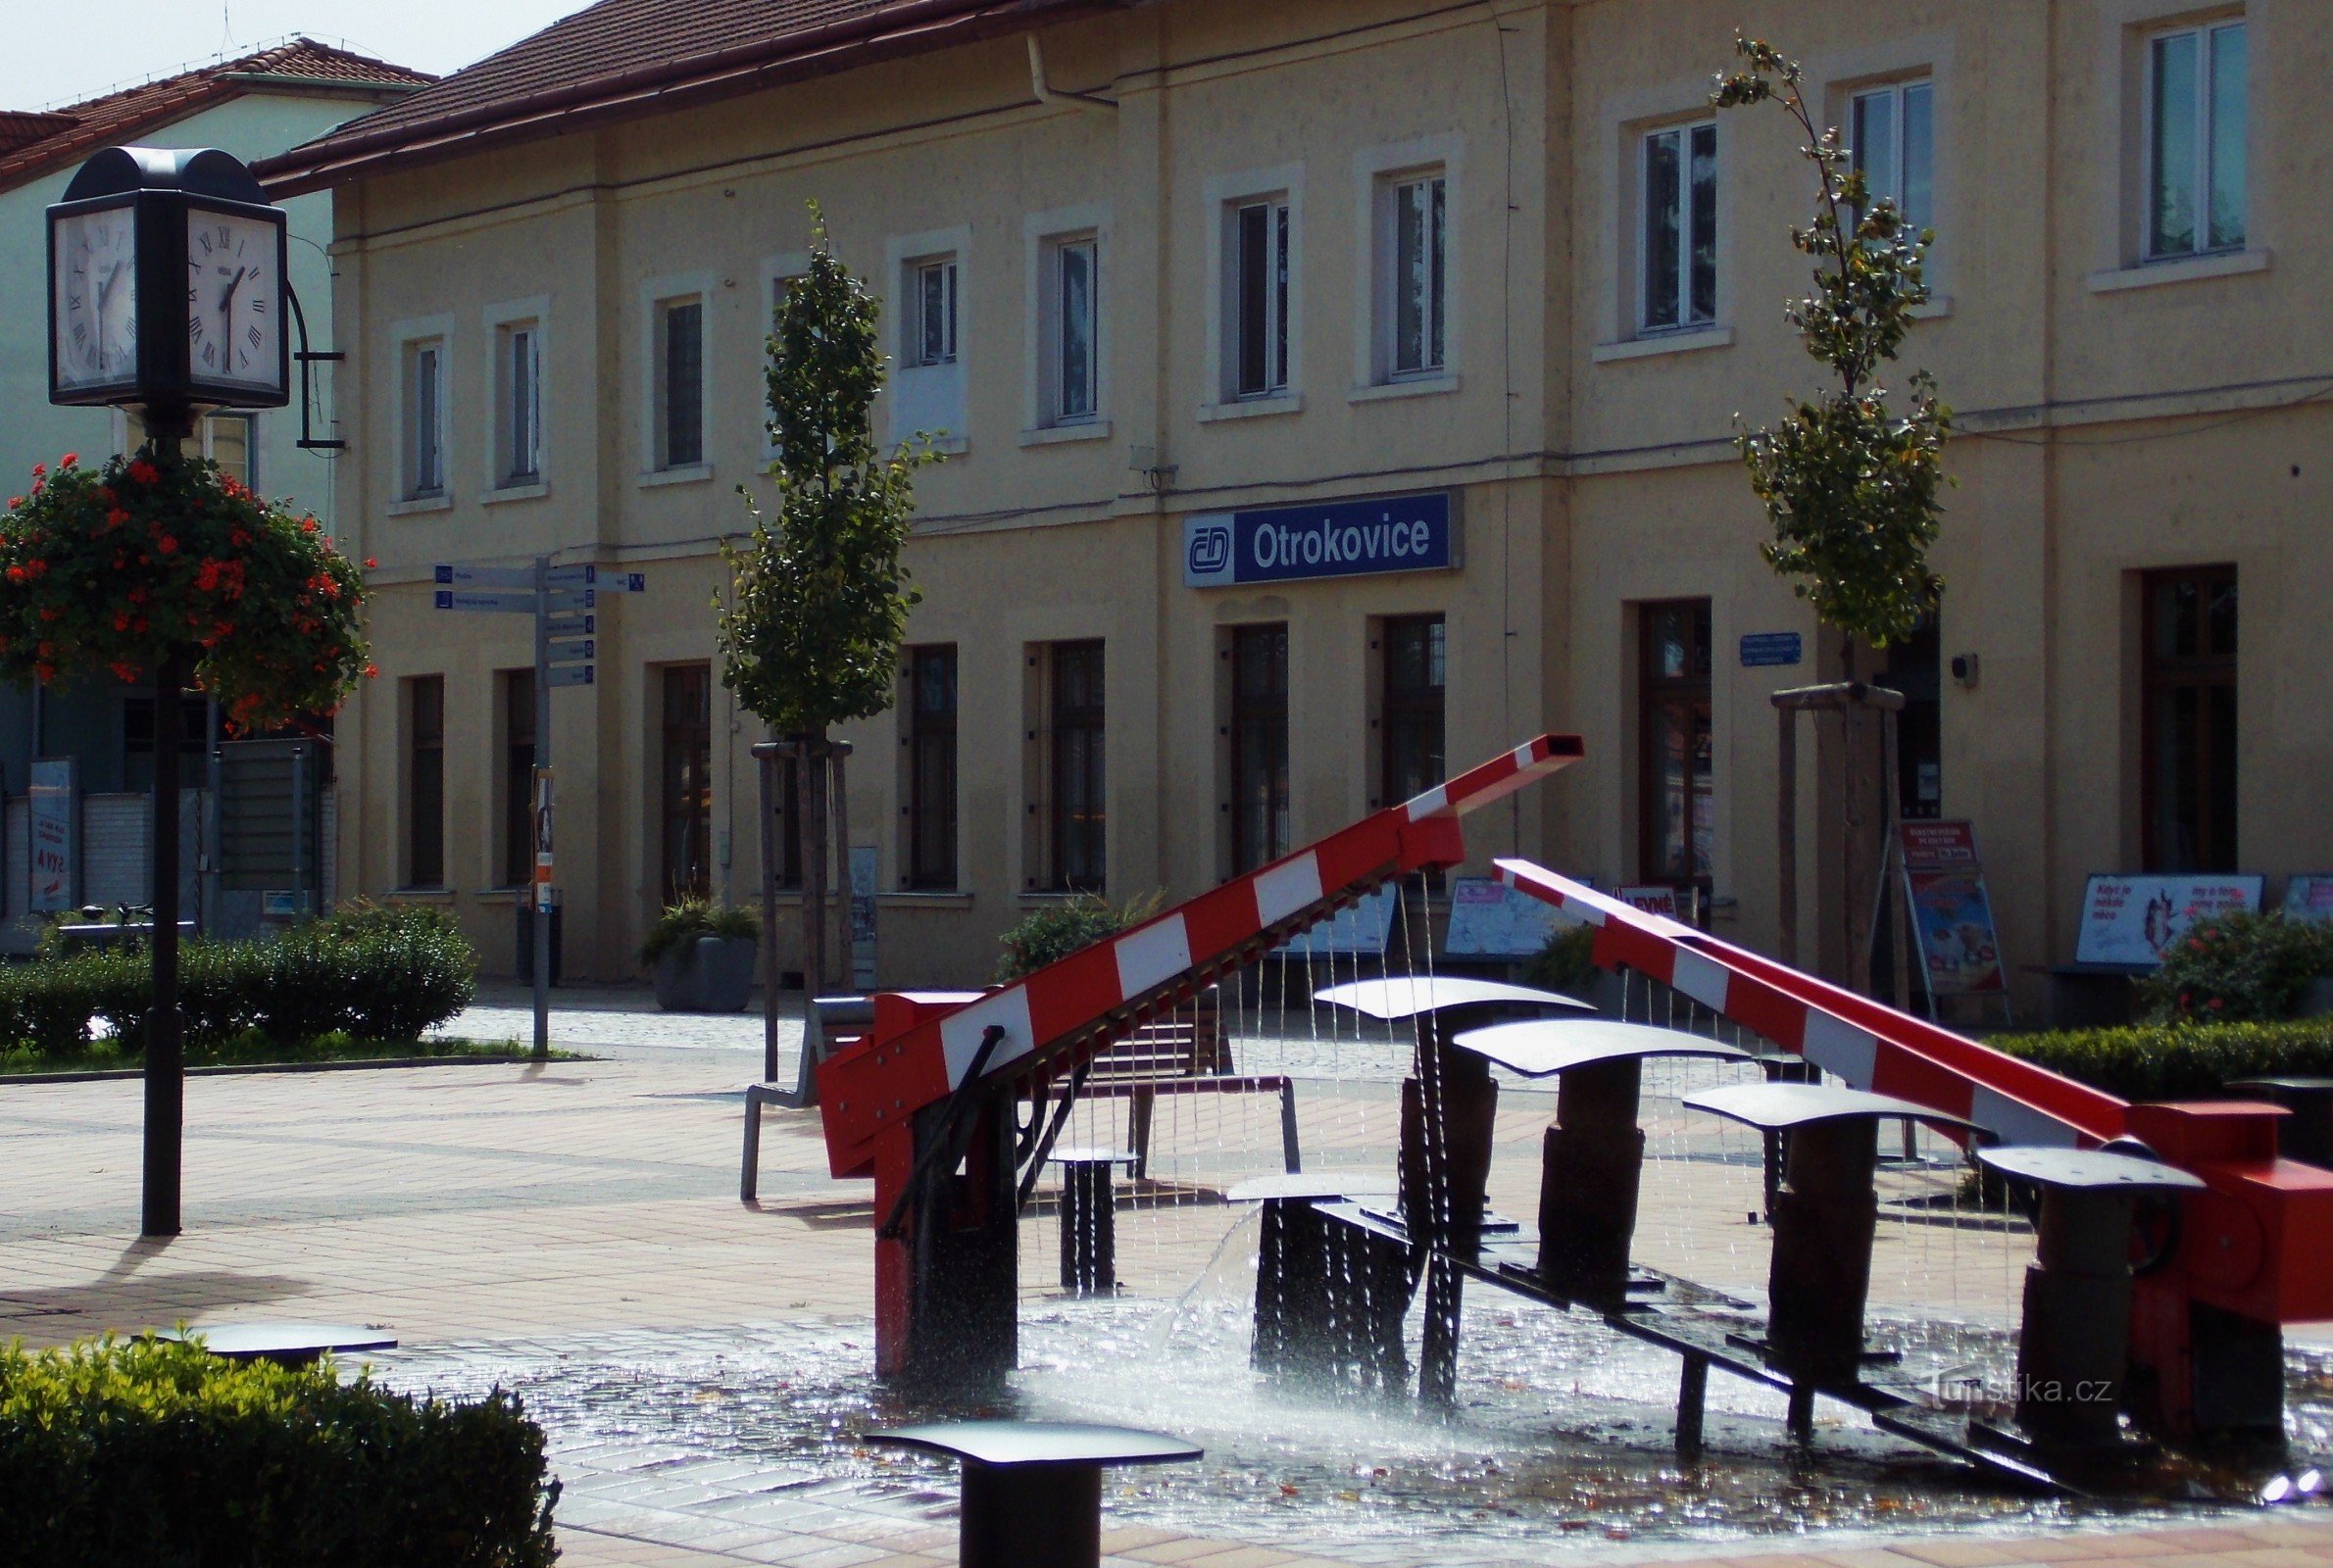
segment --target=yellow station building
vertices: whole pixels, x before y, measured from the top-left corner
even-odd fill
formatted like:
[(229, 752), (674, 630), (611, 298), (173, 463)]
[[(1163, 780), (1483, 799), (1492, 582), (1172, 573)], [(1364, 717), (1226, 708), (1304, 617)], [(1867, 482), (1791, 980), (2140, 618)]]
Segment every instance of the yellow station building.
[[(1069, 888), (1182, 897), (1544, 728), (1582, 733), (1588, 761), (1468, 827), (1477, 857), (1517, 851), (1600, 881), (1695, 889), (1718, 933), (1762, 948), (1775, 939), (1776, 688), (1836, 676), (1837, 652), (1756, 553), (1765, 529), (1729, 439), (1814, 379), (1782, 311), (1806, 277), (1787, 233), (1811, 206), (1809, 173), (1779, 114), (1707, 108), (1738, 24), (1796, 54), (1875, 184), (1935, 228), (1934, 299), (1905, 347), (1958, 412), (1936, 625), (1869, 662), (1909, 694), (1900, 792), (1909, 811), (1973, 820), (2022, 1003), (2069, 956), (2086, 873), (2158, 869), (2299, 874), (2333, 868), (2333, 680), (2323, 647), (2333, 576), (2333, 209), (2318, 94), (2333, 43), (2309, 0), (819, 0), (698, 8), (610, 0), (262, 169), (277, 193), (334, 192), (341, 529), (378, 567), (372, 622), (380, 671), (340, 721), (341, 889), (445, 902), (505, 966), (514, 888), (527, 873), (528, 621), (432, 610), (435, 563), (594, 562), (645, 574), (647, 591), (598, 609), (596, 684), (554, 694), (567, 973), (618, 979), (662, 902), (691, 889), (742, 902), (759, 891), (752, 716), (721, 688), (712, 643), (721, 540), (747, 526), (737, 486), (762, 484), (764, 340), (775, 292), (801, 267), (815, 199), (840, 255), (886, 298), (888, 436), (939, 430), (949, 461), (922, 475), (911, 565), (920, 592), (894, 711), (852, 728), (851, 836), (877, 856), (883, 985), (979, 981), (1005, 925)], [(1825, 853), (1801, 908), (1807, 952), (1831, 952), (1839, 834), (1805, 748), (1800, 836)]]

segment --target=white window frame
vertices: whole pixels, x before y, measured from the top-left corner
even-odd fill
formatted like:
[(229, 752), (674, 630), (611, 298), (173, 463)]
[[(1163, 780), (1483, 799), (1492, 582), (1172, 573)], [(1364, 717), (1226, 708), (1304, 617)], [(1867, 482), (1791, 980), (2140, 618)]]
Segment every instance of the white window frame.
[[(713, 345), (717, 339), (713, 308), (715, 293), (712, 275), (706, 271), (648, 278), (639, 288), (641, 483), (649, 484), (683, 482), (711, 477), (716, 467), (712, 456), (718, 425), (713, 388)], [(670, 306), (695, 302), (701, 307), (699, 367), (700, 457), (696, 463), (672, 465), (666, 461), (665, 314)]]
[[(902, 347), (902, 362), (919, 368), (959, 364), (962, 355), (960, 338), (962, 268), (960, 258), (952, 253), (909, 259), (904, 279), (908, 310), (902, 313), (906, 331)], [(939, 347), (932, 347), (932, 298), (929, 291), (935, 281), (939, 286)]]
[[(1448, 373), (1450, 299), (1449, 178), (1446, 171), (1438, 167), (1384, 175), (1376, 182), (1377, 235), (1372, 250), (1376, 282), (1376, 322), (1381, 356), (1379, 380), (1388, 383), (1440, 378)], [(1429, 268), (1434, 272), (1415, 363), (1404, 364), (1406, 345), (1401, 325), (1401, 297), (1404, 281), (1400, 251), (1406, 192), (1428, 188), (1430, 209), (1438, 209), (1427, 234)]]
[[(968, 378), (978, 350), (972, 300), (979, 282), (970, 227), (961, 226), (894, 236), (887, 242), (885, 272), (892, 282), (897, 351), (892, 374), (883, 401), (893, 442), (912, 441), (920, 431), (932, 434), (934, 451), (958, 456), (969, 452), (968, 425), (973, 412)], [(951, 261), (956, 269), (955, 357), (928, 365), (920, 362), (920, 320), (917, 282), (920, 266)]]
[[(1225, 207), (1225, 267), (1227, 277), (1226, 358), (1230, 375), (1225, 388), (1226, 399), (1239, 402), (1260, 401), (1285, 396), (1291, 390), (1293, 351), (1293, 299), (1300, 283), (1293, 266), (1294, 207), (1284, 194), (1271, 193), (1233, 202)], [(1247, 239), (1251, 213), (1263, 214), (1265, 287), (1262, 324), (1264, 370), (1258, 384), (1248, 385), (1244, 372), (1249, 351), (1245, 302), (1251, 260)]]
[[(1700, 116), (1638, 127), (1633, 137), (1635, 205), (1633, 214), (1634, 329), (1637, 337), (1652, 338), (1710, 331), (1724, 318), (1723, 211), (1723, 141), (1715, 117)], [(1649, 182), (1654, 142), (1669, 135), (1677, 138), (1679, 157), (1678, 209), (1677, 320), (1658, 323), (1651, 317), (1650, 230), (1654, 213)], [(1692, 278), (1694, 246), (1691, 152), (1694, 133), (1705, 128), (1712, 133), (1713, 202), (1711, 241), (1714, 271), (1710, 315), (1704, 318), (1693, 315)]]
[[(489, 395), (481, 431), (485, 455), (484, 499), (489, 502), (535, 497), (547, 493), (549, 481), (548, 433), (544, 423), (543, 373), (547, 361), (549, 307), (546, 295), (491, 304), (483, 311), (483, 338), (490, 348), (485, 382)], [(511, 378), (513, 342), (520, 332), (531, 335), (533, 382), (530, 400), (535, 463), (531, 475), (521, 475), (512, 463), (516, 435)]]
[[(1209, 399), (1198, 412), (1201, 422), (1302, 412), (1307, 301), (1305, 189), (1306, 172), (1299, 163), (1210, 177), (1202, 186), (1203, 243), (1213, 248), (1212, 264), (1206, 269), (1207, 380)], [(1287, 269), (1290, 281), (1284, 315), (1287, 345), (1284, 385), (1266, 393), (1242, 395), (1239, 390), (1238, 210), (1263, 202), (1284, 203), (1288, 215)]]
[[(2215, 245), (2210, 242), (2210, 197), (2213, 167), (2212, 124), (2214, 102), (2212, 60), (2215, 35), (2232, 28), (2245, 30), (2247, 55), (2245, 138), (2250, 139), (2250, 18), (2239, 11), (2146, 28), (2137, 39), (2140, 106), (2137, 152), (2138, 187), (2135, 196), (2138, 255), (2144, 263), (2170, 263), (2243, 254), (2253, 241), (2251, 162), (2247, 148), (2244, 232), (2234, 244)], [(2162, 42), (2183, 36), (2197, 41), (2195, 157), (2189, 175), (2194, 214), (2194, 246), (2184, 250), (2158, 250), (2154, 214), (2159, 105), (2155, 58)]]
[(1857, 137), (1860, 108), (1866, 100), (1888, 98), (1894, 128), (1894, 169), (1889, 172), (1892, 190), (1878, 193), (1891, 199), (1911, 223), (1903, 199), (1908, 170), (1907, 103), (1913, 92), (1925, 92), (1928, 108), (1929, 214), (1916, 227), (1937, 228), (1937, 128), (1935, 79), (1931, 74), (1919, 73), (1882, 81), (1859, 83), (1846, 88), (1843, 119), (1852, 167), (1861, 167), (1863, 150)]
[[(1046, 246), (1043, 287), (1047, 308), (1042, 320), (1046, 358), (1045, 391), (1049, 400), (1049, 424), (1058, 427), (1091, 422), (1102, 417), (1100, 399), (1103, 310), (1101, 292), (1101, 247), (1099, 234), (1087, 232), (1056, 237)], [(1086, 270), (1084, 373), (1073, 387), (1069, 360), (1069, 310), (1068, 269), (1072, 256), (1081, 256)]]

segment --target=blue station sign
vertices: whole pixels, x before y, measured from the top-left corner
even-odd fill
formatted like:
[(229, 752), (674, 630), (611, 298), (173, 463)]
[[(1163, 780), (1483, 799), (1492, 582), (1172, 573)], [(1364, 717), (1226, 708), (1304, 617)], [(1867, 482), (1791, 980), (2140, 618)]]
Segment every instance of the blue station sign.
[(1802, 635), (1797, 632), (1745, 633), (1740, 640), (1740, 662), (1745, 667), (1798, 666), (1803, 657)]
[(1442, 491), (1414, 495), (1192, 515), (1185, 521), (1184, 573), (1186, 586), (1198, 588), (1385, 573), (1452, 569), (1461, 564), (1461, 541), (1453, 493)]

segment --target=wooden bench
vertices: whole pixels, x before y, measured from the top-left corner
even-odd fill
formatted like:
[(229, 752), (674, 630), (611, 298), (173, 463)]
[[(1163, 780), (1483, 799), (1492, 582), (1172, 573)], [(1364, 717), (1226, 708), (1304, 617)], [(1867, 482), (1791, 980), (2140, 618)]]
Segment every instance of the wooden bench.
[(1285, 1171), (1297, 1173), (1301, 1166), (1292, 1079), (1282, 1075), (1237, 1076), (1230, 1048), (1223, 1034), (1219, 997), (1212, 988), (1201, 1000), (1169, 1015), (1141, 1026), (1095, 1056), (1081, 1096), (1090, 1100), (1129, 1100), (1133, 1177), (1146, 1177), (1157, 1098), (1216, 1094), (1274, 1094), (1279, 1097)]

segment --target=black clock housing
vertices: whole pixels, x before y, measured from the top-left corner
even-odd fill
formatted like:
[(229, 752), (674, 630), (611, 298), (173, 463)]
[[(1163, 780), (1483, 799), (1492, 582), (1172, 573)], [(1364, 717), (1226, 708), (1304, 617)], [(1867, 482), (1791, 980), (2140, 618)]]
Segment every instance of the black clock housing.
[[(47, 302), (50, 403), (80, 406), (139, 406), (175, 412), (200, 407), (275, 408), (289, 403), (289, 340), (278, 325), (273, 385), (198, 374), (190, 344), (187, 238), (189, 213), (214, 213), (268, 224), (274, 238), (273, 288), (276, 322), (284, 323), (288, 251), (285, 214), (271, 203), (243, 162), (221, 151), (113, 147), (90, 157), (68, 185), (62, 201), (48, 208)], [(124, 379), (65, 385), (60, 381), (56, 232), (60, 222), (87, 212), (127, 208), (134, 218), (136, 372)]]

